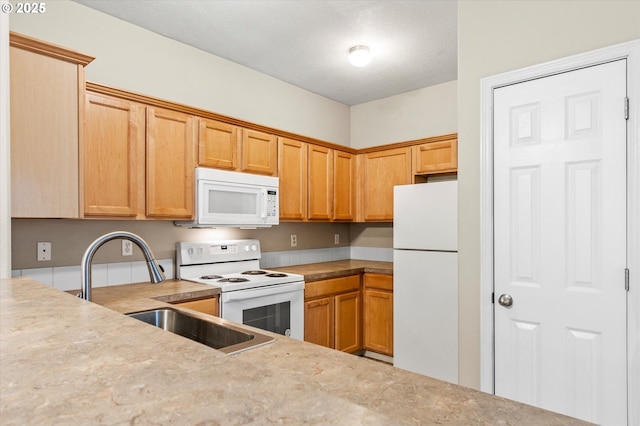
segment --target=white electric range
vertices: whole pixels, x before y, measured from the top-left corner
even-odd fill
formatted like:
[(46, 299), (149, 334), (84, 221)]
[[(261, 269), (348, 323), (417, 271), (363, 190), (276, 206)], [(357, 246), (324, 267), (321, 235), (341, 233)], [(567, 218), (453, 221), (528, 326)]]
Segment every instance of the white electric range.
[(225, 319), (303, 340), (304, 336), (304, 276), (261, 269), (260, 265), (261, 253), (259, 240), (233, 240), (202, 242), (181, 242), (176, 245), (176, 255), (177, 277), (181, 279), (219, 287), (221, 291), (220, 302), (220, 316)]

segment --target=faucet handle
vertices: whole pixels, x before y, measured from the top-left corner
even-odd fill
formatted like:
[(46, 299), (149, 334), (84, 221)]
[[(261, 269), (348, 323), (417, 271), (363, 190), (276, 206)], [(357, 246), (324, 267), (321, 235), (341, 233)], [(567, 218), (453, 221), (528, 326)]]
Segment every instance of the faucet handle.
[(151, 283), (158, 283), (164, 281), (166, 278), (164, 273), (164, 269), (156, 260), (152, 258), (147, 263), (148, 268), (150, 276)]

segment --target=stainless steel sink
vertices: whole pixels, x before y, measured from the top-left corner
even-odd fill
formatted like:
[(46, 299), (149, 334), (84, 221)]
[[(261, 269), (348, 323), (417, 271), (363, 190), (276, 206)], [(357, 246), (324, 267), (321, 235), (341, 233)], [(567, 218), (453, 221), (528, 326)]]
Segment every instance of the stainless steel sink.
[(234, 326), (222, 319), (183, 311), (170, 308), (152, 310), (127, 314), (131, 317), (165, 330), (190, 339), (218, 350), (227, 354), (232, 354), (270, 343), (274, 341), (272, 337)]

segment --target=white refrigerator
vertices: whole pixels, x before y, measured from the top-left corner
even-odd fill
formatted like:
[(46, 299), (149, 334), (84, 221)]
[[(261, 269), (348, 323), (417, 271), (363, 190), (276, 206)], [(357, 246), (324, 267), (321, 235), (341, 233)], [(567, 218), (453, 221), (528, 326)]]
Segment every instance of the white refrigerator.
[(393, 258), (394, 262), (394, 366), (407, 370), (453, 383), (458, 383), (458, 315), (457, 196), (457, 182), (453, 179), (419, 184), (396, 186), (394, 190)]

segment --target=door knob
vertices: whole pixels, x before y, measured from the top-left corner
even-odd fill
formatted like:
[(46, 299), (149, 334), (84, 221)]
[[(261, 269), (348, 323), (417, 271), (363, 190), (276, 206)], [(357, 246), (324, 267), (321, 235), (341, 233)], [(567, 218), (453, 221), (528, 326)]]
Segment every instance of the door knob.
[(498, 301), (501, 306), (508, 307), (512, 306), (513, 302), (513, 297), (507, 294), (503, 294), (499, 297)]

